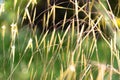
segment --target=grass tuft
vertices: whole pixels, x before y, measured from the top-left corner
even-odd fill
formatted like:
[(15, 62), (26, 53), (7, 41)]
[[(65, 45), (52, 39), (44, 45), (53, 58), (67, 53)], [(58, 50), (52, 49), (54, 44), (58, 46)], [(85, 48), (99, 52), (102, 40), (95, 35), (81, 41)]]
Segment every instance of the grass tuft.
[[(5, 1), (2, 5), (0, 2), (0, 44), (1, 42), (0, 49), (0, 63), (1, 61), (0, 70), (0, 80), (58, 80), (97, 80), (120, 80), (120, 52), (119, 54), (120, 48), (120, 41), (119, 43), (120, 38), (119, 19), (117, 19), (112, 8), (110, 3), (108, 0), (104, 2), (100, 1), (89, 1), (81, 3), (81, 0), (69, 0), (64, 2), (56, 0), (56, 2), (53, 0), (41, 1), (43, 0), (29, 0), (25, 1), (16, 0), (12, 1)], [(47, 5), (44, 5), (45, 9), (38, 14), (38, 5), (44, 3)], [(117, 4), (115, 11), (119, 12), (119, 4)], [(27, 25), (24, 24), (27, 19)], [(5, 8), (3, 10), (3, 4)], [(39, 22), (42, 25), (38, 25)], [(40, 27), (40, 32), (39, 30)]]

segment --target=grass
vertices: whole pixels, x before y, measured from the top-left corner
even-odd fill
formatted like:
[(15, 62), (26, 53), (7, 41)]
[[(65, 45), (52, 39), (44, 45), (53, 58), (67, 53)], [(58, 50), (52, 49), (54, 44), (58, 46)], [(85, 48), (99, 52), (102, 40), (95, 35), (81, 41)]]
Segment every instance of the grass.
[[(94, 80), (120, 80), (120, 70), (119, 37), (119, 29), (116, 22), (115, 18), (110, 18), (108, 8), (110, 8), (109, 2), (106, 2), (107, 7), (100, 2), (87, 2), (81, 6), (80, 2), (76, 0), (72, 2), (72, 0), (68, 1), (73, 7), (59, 5), (65, 2), (51, 5), (49, 1), (47, 2), (48, 8), (37, 16), (36, 15), (37, 11), (35, 5), (37, 4), (36, 0), (29, 0), (25, 2), (23, 0), (19, 1), (20, 0), (14, 0), (14, 4), (10, 1), (5, 1), (5, 11), (1, 13), (0, 18), (5, 20), (1, 21), (0, 36), (0, 78), (2, 80), (65, 80), (89, 80), (87, 79)], [(39, 32), (39, 29), (31, 28), (35, 21), (40, 15), (44, 15), (43, 17), (43, 21), (41, 29), (43, 29), (42, 32)], [(63, 13), (63, 19), (56, 23), (57, 16), (56, 9), (66, 10), (64, 15)], [(26, 18), (28, 18), (29, 24), (27, 25), (21, 25)], [(92, 7), (96, 7), (96, 12), (92, 14)], [(69, 11), (74, 14), (68, 18)], [(82, 12), (85, 16), (84, 18), (80, 18)], [(110, 15), (114, 16), (111, 9), (110, 10)], [(49, 24), (52, 17), (52, 24), (53, 25)], [(32, 16), (29, 8), (33, 11)], [(90, 8), (87, 10), (87, 6)], [(93, 18), (92, 15), (96, 15)], [(8, 18), (4, 17), (8, 15)], [(14, 6), (9, 6), (12, 4)], [(103, 22), (102, 24), (102, 20), (104, 20)], [(10, 16), (15, 15), (12, 17)], [(35, 25), (38, 27), (40, 26)], [(58, 28), (63, 27), (60, 29)], [(53, 30), (50, 29), (53, 28)]]

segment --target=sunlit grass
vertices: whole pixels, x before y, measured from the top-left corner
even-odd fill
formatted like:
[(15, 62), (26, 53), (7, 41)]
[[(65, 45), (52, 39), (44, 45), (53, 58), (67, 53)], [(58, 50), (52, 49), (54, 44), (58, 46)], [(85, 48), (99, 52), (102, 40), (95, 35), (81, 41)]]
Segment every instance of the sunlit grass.
[[(0, 36), (0, 63), (1, 61), (0, 70), (0, 79), (3, 80), (59, 80), (89, 80), (87, 79), (94, 80), (105, 80), (103, 79), (112, 80), (120, 80), (120, 70), (119, 39), (119, 29), (115, 17), (108, 16), (110, 11), (112, 16), (114, 16), (111, 9), (108, 11), (107, 7), (102, 4), (101, 2), (97, 2), (93, 4), (95, 2), (87, 2), (81, 6), (79, 6), (80, 1), (74, 0), (67, 1), (74, 7), (66, 7), (59, 5), (65, 2), (57, 3), (59, 4), (54, 3), (51, 6), (50, 0), (46, 1), (47, 9), (42, 12), (37, 16), (36, 15), (37, 10), (35, 6), (39, 2), (36, 0), (30, 0), (23, 6), (18, 4), (19, 2), (23, 3), (25, 1), (14, 0), (13, 6), (11, 6), (11, 12), (6, 15), (11, 17), (11, 13), (15, 14), (13, 18), (9, 18), (10, 22), (6, 18), (4, 22), (1, 21)], [(58, 22), (56, 22), (57, 16), (56, 9), (66, 10), (62, 17), (64, 18)], [(43, 26), (33, 25), (35, 20), (41, 15), (43, 15)], [(95, 7), (97, 15), (95, 14), (95, 18), (91, 18), (92, 12), (92, 7)], [(29, 24), (24, 26), (23, 22), (27, 17)], [(68, 18), (67, 17), (69, 13), (68, 11), (72, 11), (73, 15)], [(82, 11), (86, 17), (82, 18), (79, 18)], [(41, 27), (42, 31), (40, 32), (37, 27)], [(103, 19), (106, 24), (105, 25), (101, 23)], [(6, 7), (9, 7), (7, 0), (6, 3)], [(29, 8), (33, 11), (32, 16)], [(53, 25), (48, 25), (51, 21)], [(110, 8), (109, 2), (107, 2), (108, 6)], [(83, 9), (88, 7), (89, 5), (89, 9)], [(1, 13), (0, 17), (4, 14)], [(114, 25), (116, 27), (110, 27)], [(101, 24), (103, 28), (101, 29)], [(86, 24), (88, 25), (86, 28)], [(58, 28), (61, 27), (61, 29)], [(4, 11), (7, 12), (9, 11)], [(52, 17), (52, 21), (51, 20)]]

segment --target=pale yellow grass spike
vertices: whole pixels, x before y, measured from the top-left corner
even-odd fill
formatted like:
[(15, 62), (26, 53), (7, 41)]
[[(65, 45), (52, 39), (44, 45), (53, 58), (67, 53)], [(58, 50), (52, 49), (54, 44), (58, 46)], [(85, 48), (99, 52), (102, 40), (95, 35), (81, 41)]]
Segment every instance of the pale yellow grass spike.
[(44, 12), (43, 19), (43, 31), (45, 29), (46, 19), (46, 14)]
[(75, 13), (77, 21), (77, 34), (79, 34), (79, 22), (78, 11), (79, 7), (78, 9), (78, 4), (77, 0), (75, 0)]
[(63, 21), (62, 28), (63, 30), (66, 22), (66, 20), (67, 12), (65, 12), (64, 18)]
[[(82, 11), (83, 12), (88, 16), (88, 15), (84, 9), (87, 5), (89, 3), (85, 3), (82, 7), (78, 6), (78, 12)], [(72, 1), (72, 0), (69, 1), (74, 5), (78, 4), (77, 3)]]
[(69, 67), (69, 68), (71, 72), (75, 72), (76, 68), (75, 70), (75, 65), (73, 64), (72, 63)]
[(33, 5), (37, 4), (37, 0), (30, 0), (30, 1)]
[(98, 73), (97, 80), (104, 80), (105, 70), (106, 70), (106, 66), (101, 64), (98, 69)]
[(24, 16), (23, 14), (22, 24), (25, 18), (26, 20), (26, 15), (28, 18), (30, 23), (31, 23), (31, 19), (28, 8), (32, 2), (32, 0), (29, 0), (29, 1), (25, 9)]
[(15, 55), (15, 45), (12, 45), (11, 48), (10, 58), (11, 60), (11, 73), (10, 73), (11, 75), (14, 69), (14, 65)]
[(67, 80), (75, 80), (76, 78), (75, 65), (71, 64), (68, 69), (69, 70), (67, 76)]
[(46, 21), (45, 26), (48, 27), (50, 15), (50, 12), (48, 10), (47, 14), (46, 18), (47, 17)]
[[(103, 16), (100, 16), (97, 21), (94, 25), (91, 30), (90, 29), (84, 37), (83, 40), (85, 40), (93, 30), (96, 26), (97, 29), (98, 22), (99, 23)], [(100, 31), (101, 33), (101, 30)], [(102, 36), (102, 33), (101, 34)]]
[[(114, 40), (115, 38), (114, 43), (112, 39), (111, 40), (110, 44), (111, 43), (110, 51), (111, 49), (110, 61), (110, 65), (113, 65), (113, 60), (114, 54), (113, 56), (114, 52), (113, 50), (117, 51), (116, 48), (116, 38), (115, 36)], [(112, 76), (113, 72), (112, 69), (110, 69), (109, 76), (108, 80), (112, 80)], [(113, 46), (114, 46), (114, 47), (113, 48)]]
[[(93, 38), (90, 44), (89, 50), (89, 54), (87, 55), (92, 55), (93, 51), (94, 53), (95, 48), (97, 48), (96, 42), (94, 38)], [(98, 58), (98, 60), (99, 60), (99, 59)]]
[(42, 44), (46, 37), (48, 33), (48, 30), (44, 35), (39, 45), (40, 46)]
[(25, 49), (25, 53), (28, 49), (29, 48), (33, 49), (33, 45), (32, 40), (33, 42), (32, 38), (30, 38), (27, 45)]
[[(51, 46), (49, 40), (48, 41), (46, 40), (47, 41), (44, 40), (45, 45), (44, 48), (45, 49), (46, 47), (46, 55), (48, 58), (48, 54), (51, 48)], [(47, 43), (46, 44), (46, 42), (47, 42)]]
[(63, 68), (63, 66), (61, 64), (60, 76), (59, 80), (64, 80)]
[(75, 10), (73, 8), (69, 8), (60, 6), (55, 5), (55, 9), (56, 8), (68, 10)]
[(73, 42), (75, 30), (74, 31), (75, 27), (75, 22), (73, 18), (72, 23), (72, 35), (71, 33), (72, 38), (72, 42)]
[(64, 40), (64, 39), (67, 34), (69, 30), (71, 25), (69, 25), (64, 33), (63, 37), (62, 38), (62, 44)]
[[(82, 35), (84, 30), (84, 26), (83, 24), (81, 31), (78, 35), (77, 37), (77, 41), (76, 46), (73, 52), (72, 53), (72, 59), (73, 57), (74, 58), (75, 52), (78, 51), (79, 52), (79, 50), (77, 50), (81, 47), (82, 39)], [(80, 54), (78, 53), (78, 58)], [(76, 57), (76, 59), (77, 59), (77, 58)], [(73, 59), (73, 60), (74, 60), (74, 59)]]
[(55, 6), (53, 6), (50, 12), (48, 10), (47, 17), (46, 25), (48, 28), (49, 20), (50, 18), (53, 13), (53, 12), (55, 8)]
[(74, 64), (70, 64), (68, 67), (62, 74), (63, 75), (62, 78), (64, 80), (64, 79), (69, 80), (75, 80), (76, 78), (76, 74), (75, 70), (76, 72), (75, 65)]
[(36, 70), (33, 74), (33, 80), (35, 80), (37, 76), (37, 72)]
[(86, 67), (87, 63), (86, 57), (83, 53), (83, 62), (84, 68), (87, 68), (87, 65)]
[(14, 0), (14, 9), (15, 9), (17, 2), (17, 0)]
[(25, 11), (22, 18), (22, 20), (21, 24), (23, 24), (24, 20), (27, 18), (26, 13)]
[(50, 3), (51, 0), (47, 0), (47, 6), (48, 6), (52, 5)]
[(2, 27), (2, 37), (4, 41), (4, 39), (6, 30), (6, 26), (4, 24)]
[(70, 45), (70, 36), (68, 36), (67, 47), (67, 53), (69, 53), (70, 47), (71, 43)]
[(53, 79), (54, 75), (54, 70), (52, 70), (51, 75), (51, 80)]
[(33, 77), (34, 71), (32, 67), (30, 74), (30, 80), (34, 80)]
[(86, 66), (84, 74), (81, 76), (80, 80), (83, 80), (85, 76), (86, 76), (89, 71), (91, 67), (91, 65), (87, 66)]
[(90, 80), (94, 80), (91, 68), (90, 71)]
[(30, 23), (32, 22), (31, 19), (31, 18), (28, 8), (26, 8), (25, 11)]
[(36, 14), (36, 7), (34, 10), (33, 18), (32, 22), (36, 21), (35, 20)]
[(60, 43), (61, 39), (60, 34), (58, 32), (58, 37)]
[(29, 1), (26, 7), (28, 8), (30, 5), (31, 3), (33, 6), (33, 8), (36, 3), (37, 5), (37, 0), (29, 0)]
[(50, 47), (54, 41), (55, 35), (55, 28), (52, 33), (52, 35), (50, 41)]
[[(42, 46), (43, 46), (43, 49), (46, 49), (47, 44), (49, 46), (48, 43), (46, 43), (46, 39), (43, 40), (43, 45)], [(49, 42), (49, 41), (48, 41)], [(47, 51), (47, 50), (46, 50)], [(47, 53), (47, 52), (46, 52)]]
[(20, 15), (20, 7), (19, 5), (17, 12), (17, 22), (18, 22)]
[(12, 46), (11, 47), (11, 51), (10, 58), (12, 58), (12, 63), (14, 63), (15, 53), (15, 45), (14, 45)]
[[(84, 69), (83, 73), (80, 74), (80, 80), (84, 80), (83, 79), (86, 75), (89, 70), (90, 70), (91, 66), (89, 64), (87, 67), (87, 62), (86, 57), (82, 52), (81, 57), (81, 63), (84, 67)], [(82, 66), (81, 69), (83, 68)]]
[(36, 47), (38, 50), (38, 42), (37, 35), (35, 35), (35, 37)]
[(55, 50), (55, 48), (57, 44), (56, 45), (57, 36), (55, 36), (52, 49), (53, 53)]
[(48, 72), (47, 71), (44, 77), (44, 80), (47, 80), (48, 76)]
[(76, 18), (78, 15), (78, 4), (77, 0), (75, 0), (75, 10)]
[(29, 1), (26, 7), (27, 8), (30, 6), (31, 2), (31, 0), (29, 0)]
[(56, 11), (55, 4), (53, 6), (53, 25), (55, 25), (55, 18), (56, 16), (55, 15)]
[(79, 34), (78, 35), (77, 44), (78, 46), (81, 40), (82, 42), (82, 39), (84, 28), (86, 26), (83, 25), (81, 30)]
[[(5, 39), (6, 27), (4, 24), (1, 28), (2, 28), (2, 40), (3, 42), (1, 43), (3, 46), (2, 50), (3, 48), (3, 57), (5, 57), (5, 46), (4, 42), (5, 44), (4, 39)], [(4, 64), (5, 59), (3, 62)]]
[(61, 40), (59, 35), (58, 35), (60, 42), (60, 48), (61, 48), (64, 41), (64, 39), (68, 32), (70, 27), (70, 25), (69, 25), (63, 35), (62, 39)]
[(15, 44), (15, 40), (17, 35), (18, 35), (18, 28), (17, 23), (12, 23), (11, 26), (11, 34), (12, 40), (12, 44)]
[(58, 34), (58, 38), (60, 45), (62, 40), (61, 38), (59, 32)]
[(2, 13), (3, 12), (5, 11), (5, 3), (2, 3), (0, 6), (0, 16)]
[(30, 67), (33, 59), (33, 55), (32, 55), (28, 64), (28, 71)]

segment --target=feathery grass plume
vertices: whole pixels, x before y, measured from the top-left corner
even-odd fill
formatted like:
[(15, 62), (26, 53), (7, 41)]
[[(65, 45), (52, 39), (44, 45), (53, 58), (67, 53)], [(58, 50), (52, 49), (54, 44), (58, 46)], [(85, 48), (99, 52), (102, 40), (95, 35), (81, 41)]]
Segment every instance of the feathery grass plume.
[[(116, 40), (117, 43), (115, 44), (119, 47), (117, 48), (120, 48), (120, 42), (119, 44), (120, 36), (120, 31), (118, 27), (119, 25), (118, 19), (116, 19), (113, 13), (111, 12), (113, 11), (108, 11), (101, 2), (95, 2), (95, 6), (98, 11), (99, 11), (102, 16), (103, 14), (103, 16), (105, 19), (106, 25), (108, 26), (106, 26), (108, 30), (108, 32), (112, 39), (114, 39), (115, 33), (117, 37)], [(109, 4), (109, 3), (108, 2), (108, 4)], [(111, 9), (110, 8), (110, 10), (111, 10)], [(118, 23), (118, 24), (117, 25), (117, 23)], [(103, 27), (104, 27), (104, 26), (103, 25)]]
[(10, 44), (14, 45), (15, 43), (16, 36), (18, 35), (18, 30), (17, 23), (12, 23), (11, 26), (11, 33), (12, 43)]

